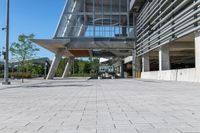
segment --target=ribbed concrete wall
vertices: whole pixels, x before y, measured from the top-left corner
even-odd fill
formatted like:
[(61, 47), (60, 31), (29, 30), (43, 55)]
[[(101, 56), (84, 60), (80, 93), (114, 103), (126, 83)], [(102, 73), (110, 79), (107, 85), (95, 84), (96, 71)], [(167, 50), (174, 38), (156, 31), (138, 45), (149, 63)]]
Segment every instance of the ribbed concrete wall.
[(162, 80), (175, 81), (179, 81), (196, 82), (200, 82), (200, 69), (196, 69), (195, 68), (191, 69), (186, 69), (172, 70), (160, 71), (146, 72), (142, 72), (141, 78), (143, 79), (147, 79)]
[(137, 44), (136, 46), (137, 56), (141, 56), (153, 50), (176, 40), (199, 30), (200, 28), (200, 14), (199, 16), (200, 10), (200, 1), (198, 0), (148, 0), (142, 9), (139, 13), (137, 19)]

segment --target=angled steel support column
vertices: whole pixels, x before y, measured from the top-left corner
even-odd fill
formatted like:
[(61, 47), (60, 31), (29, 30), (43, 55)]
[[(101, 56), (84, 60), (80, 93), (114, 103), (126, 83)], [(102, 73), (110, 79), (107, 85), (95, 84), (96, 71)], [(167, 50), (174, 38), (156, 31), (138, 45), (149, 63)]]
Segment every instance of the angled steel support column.
[(170, 59), (169, 50), (169, 46), (168, 45), (166, 46), (161, 46), (159, 50), (159, 69), (160, 71), (165, 70), (169, 70), (170, 68)]
[(120, 64), (120, 77), (123, 78), (124, 78), (124, 61), (122, 60)]
[(56, 56), (55, 54), (55, 56), (52, 63), (49, 71), (46, 79), (48, 80), (49, 79), (53, 79), (55, 75), (55, 73), (59, 65), (60, 61), (62, 58), (62, 56), (57, 54)]
[(142, 61), (142, 72), (150, 71), (150, 63), (149, 54), (145, 54), (144, 56), (143, 54)]
[(71, 74), (72, 64), (74, 60), (74, 57), (69, 57), (69, 59), (66, 65), (64, 72), (62, 76), (62, 78), (66, 78), (67, 77)]

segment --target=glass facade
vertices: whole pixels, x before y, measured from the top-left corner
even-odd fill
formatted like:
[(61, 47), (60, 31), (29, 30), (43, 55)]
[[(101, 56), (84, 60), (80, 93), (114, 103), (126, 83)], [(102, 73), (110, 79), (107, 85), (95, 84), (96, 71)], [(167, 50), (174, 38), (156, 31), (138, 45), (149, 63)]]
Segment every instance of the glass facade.
[(55, 36), (56, 37), (133, 37), (134, 34), (129, 34), (134, 31), (133, 20), (133, 13), (130, 12), (130, 5), (129, 7), (130, 1), (128, 0), (69, 0), (66, 6)]

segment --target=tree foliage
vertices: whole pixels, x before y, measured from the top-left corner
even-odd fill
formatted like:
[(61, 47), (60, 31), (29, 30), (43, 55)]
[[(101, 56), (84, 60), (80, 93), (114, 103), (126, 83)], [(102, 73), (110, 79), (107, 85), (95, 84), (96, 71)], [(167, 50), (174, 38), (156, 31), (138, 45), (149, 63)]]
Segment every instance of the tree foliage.
[[(22, 70), (20, 71), (24, 72), (26, 70), (24, 70), (25, 68), (25, 64), (28, 62), (26, 61), (32, 59), (36, 56), (36, 52), (39, 51), (39, 48), (38, 48), (32, 43), (30, 39), (33, 39), (34, 37), (34, 35), (33, 34), (27, 35), (21, 34), (23, 35), (19, 35), (18, 40), (18, 42), (15, 42), (11, 44), (10, 51), (14, 60), (18, 62), (19, 62), (19, 66)], [(23, 77), (22, 78), (22, 82), (24, 82)]]
[[(72, 70), (71, 70), (72, 72), (70, 73), (74, 74), (78, 76), (88, 75), (92, 75), (97, 74), (99, 67), (99, 59), (96, 58), (92, 59), (92, 58), (88, 60), (75, 59), (74, 62), (74, 64), (72, 64)], [(67, 58), (63, 59), (62, 59), (56, 72), (56, 76), (62, 76), (63, 73), (68, 60)]]
[(90, 58), (88, 58), (90, 59), (85, 61), (81, 60), (75, 60), (75, 64), (78, 66), (74, 66), (75, 71), (76, 69), (75, 73), (82, 74), (97, 74), (99, 67), (99, 59), (95, 58), (94, 59)]

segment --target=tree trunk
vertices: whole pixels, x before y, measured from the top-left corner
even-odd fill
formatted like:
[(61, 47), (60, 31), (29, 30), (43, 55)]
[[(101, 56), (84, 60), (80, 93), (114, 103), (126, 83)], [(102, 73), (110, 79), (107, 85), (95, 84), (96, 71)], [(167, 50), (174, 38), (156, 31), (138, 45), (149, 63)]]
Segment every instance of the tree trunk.
[(21, 74), (22, 83), (24, 83), (24, 74), (23, 76), (24, 72), (24, 64), (23, 61), (21, 66), (22, 66), (21, 70), (22, 68), (22, 74), (21, 72), (22, 76)]

